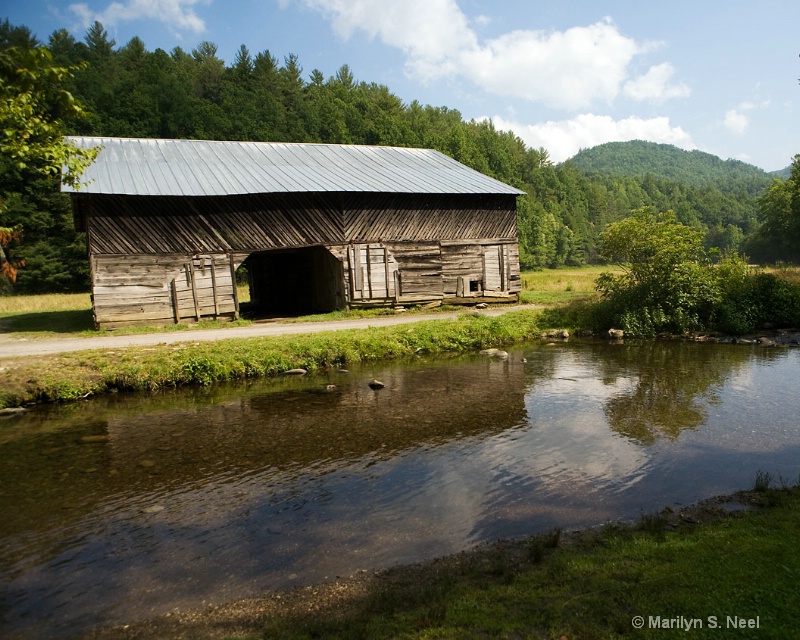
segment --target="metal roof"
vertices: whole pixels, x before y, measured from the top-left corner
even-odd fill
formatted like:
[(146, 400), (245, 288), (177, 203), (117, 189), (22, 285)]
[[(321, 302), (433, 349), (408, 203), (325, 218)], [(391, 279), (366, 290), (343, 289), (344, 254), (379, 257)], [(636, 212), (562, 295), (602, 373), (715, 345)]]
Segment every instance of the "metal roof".
[[(523, 192), (474, 170), (435, 150), (410, 148), (346, 145), (116, 138), (94, 137), (69, 137), (80, 148), (102, 147), (97, 159), (82, 176), (81, 193), (156, 196), (216, 196), (264, 193), (314, 192), (430, 193), (443, 194), (498, 194), (519, 195)], [(75, 191), (72, 187), (64, 186), (63, 191)]]

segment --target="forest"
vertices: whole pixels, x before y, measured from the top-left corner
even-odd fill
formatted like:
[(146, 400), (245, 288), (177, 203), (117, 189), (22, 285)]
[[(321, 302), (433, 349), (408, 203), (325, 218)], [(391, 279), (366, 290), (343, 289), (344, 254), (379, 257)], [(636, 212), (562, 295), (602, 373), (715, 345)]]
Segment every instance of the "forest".
[[(268, 50), (252, 53), (243, 44), (230, 65), (218, 57), (215, 44), (201, 41), (194, 49), (149, 50), (139, 37), (119, 46), (99, 23), (92, 25), (81, 42), (65, 30), (55, 31), (44, 43), (25, 26), (15, 26), (0, 22), (0, 52), (46, 48), (54, 64), (70, 70), (65, 87), (82, 108), (79, 114), (54, 112), (54, 117), (67, 135), (333, 143), (434, 148), (469, 166), (526, 192), (518, 201), (518, 223), (522, 269), (532, 269), (597, 263), (600, 233), (610, 224), (643, 207), (674, 211), (677, 220), (703, 233), (705, 247), (723, 253), (754, 249), (755, 259), (784, 259), (791, 256), (771, 255), (771, 243), (764, 239), (759, 207), (769, 190), (788, 183), (747, 164), (649, 142), (614, 143), (579, 153), (573, 160), (553, 164), (546, 149), (529, 148), (516, 134), (498, 130), (491, 121), (465, 120), (459, 111), (446, 107), (403, 102), (386, 86), (356, 79), (346, 63), (330, 78), (316, 69), (306, 73), (298, 57), (290, 53), (279, 57)], [(74, 231), (68, 196), (60, 193), (58, 176), (33, 174), (0, 156), (0, 229), (16, 229), (3, 243), (7, 263), (19, 265), (15, 281), (0, 277), (0, 293), (23, 293), (87, 291), (89, 282), (84, 236)], [(3, 93), (13, 90), (7, 76), (0, 79)]]

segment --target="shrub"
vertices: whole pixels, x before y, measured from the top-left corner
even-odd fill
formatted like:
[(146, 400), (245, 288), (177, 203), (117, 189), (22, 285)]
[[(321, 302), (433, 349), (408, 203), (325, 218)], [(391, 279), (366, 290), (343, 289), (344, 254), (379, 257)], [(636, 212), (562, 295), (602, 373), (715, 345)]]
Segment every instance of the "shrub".
[(710, 325), (714, 309), (720, 298), (717, 276), (702, 246), (703, 233), (678, 222), (672, 212), (655, 214), (648, 207), (633, 212), (631, 217), (608, 226), (601, 236), (601, 254), (621, 267), (623, 274), (602, 273), (595, 286), (603, 298), (602, 316), (609, 325), (614, 325), (633, 335), (652, 336), (662, 331), (681, 332), (706, 328)]
[(714, 311), (714, 328), (725, 333), (738, 334), (752, 332), (766, 326), (781, 327), (800, 326), (800, 284), (788, 281), (774, 274), (754, 270), (748, 267), (744, 259), (735, 256), (726, 258), (719, 266), (720, 299)]

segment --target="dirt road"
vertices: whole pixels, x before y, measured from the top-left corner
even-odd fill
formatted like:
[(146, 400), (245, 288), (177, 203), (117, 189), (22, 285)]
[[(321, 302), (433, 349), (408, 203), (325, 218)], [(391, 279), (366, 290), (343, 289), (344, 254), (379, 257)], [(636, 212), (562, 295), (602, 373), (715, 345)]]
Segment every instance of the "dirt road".
[[(16, 339), (13, 334), (0, 334), (0, 358), (17, 358), (26, 356), (45, 355), (92, 349), (111, 349), (180, 343), (308, 333), (406, 324), (426, 320), (451, 319), (469, 311), (454, 313), (410, 314), (363, 319), (316, 322), (259, 322), (246, 326), (215, 329), (196, 329), (164, 333), (138, 334), (121, 336), (110, 334), (106, 336), (35, 339)], [(505, 308), (480, 310), (482, 315), (497, 316), (512, 310), (542, 308), (538, 305), (514, 306)]]

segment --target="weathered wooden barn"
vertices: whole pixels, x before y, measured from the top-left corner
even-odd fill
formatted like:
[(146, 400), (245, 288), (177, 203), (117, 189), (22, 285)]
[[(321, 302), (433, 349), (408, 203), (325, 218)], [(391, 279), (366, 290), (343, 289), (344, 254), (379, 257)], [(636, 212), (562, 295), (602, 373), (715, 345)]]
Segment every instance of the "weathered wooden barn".
[(388, 306), (445, 302), (517, 301), (520, 284), (515, 198), (523, 192), (481, 174), (433, 150), (368, 146), (78, 137), (70, 139), (80, 147), (102, 147), (97, 159), (83, 177), (89, 184), (71, 192), (76, 229), (87, 232), (95, 321), (101, 329), (239, 317), (235, 272), (244, 262), (249, 276), (251, 300), (256, 309), (272, 315), (320, 312), (363, 305)]

